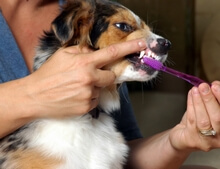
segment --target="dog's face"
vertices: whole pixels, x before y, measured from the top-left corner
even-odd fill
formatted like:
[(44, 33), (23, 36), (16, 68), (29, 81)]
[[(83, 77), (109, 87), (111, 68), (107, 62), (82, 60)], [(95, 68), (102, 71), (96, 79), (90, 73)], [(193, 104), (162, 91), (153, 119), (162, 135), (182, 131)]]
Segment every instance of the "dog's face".
[(139, 38), (145, 38), (149, 46), (145, 50), (125, 57), (115, 62), (105, 66), (104, 69), (112, 70), (116, 75), (116, 83), (121, 83), (124, 81), (146, 81), (151, 79), (156, 76), (157, 72), (143, 63), (143, 56), (151, 57), (162, 62), (166, 60), (167, 56), (167, 52), (170, 47), (170, 42), (167, 40), (151, 32), (150, 28), (136, 15), (132, 11), (117, 3), (105, 0), (69, 0), (63, 12), (53, 23), (53, 30), (58, 39), (61, 41), (62, 45), (66, 46), (79, 44), (80, 45), (86, 45), (94, 49), (100, 49), (112, 44), (126, 41)]

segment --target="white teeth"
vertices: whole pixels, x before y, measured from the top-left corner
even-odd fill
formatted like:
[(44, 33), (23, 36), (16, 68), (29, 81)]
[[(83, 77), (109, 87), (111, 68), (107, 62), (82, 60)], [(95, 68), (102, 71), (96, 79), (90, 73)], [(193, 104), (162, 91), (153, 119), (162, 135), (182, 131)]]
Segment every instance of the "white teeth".
[(139, 58), (143, 58), (144, 54), (145, 56), (145, 51), (141, 51), (140, 54)]
[(139, 57), (139, 58), (142, 64), (143, 62), (144, 64), (143, 58), (148, 57), (146, 58), (151, 58), (157, 60), (161, 59), (158, 57), (160, 56), (158, 56), (154, 53), (152, 51), (148, 50), (146, 54), (146, 51), (141, 51)]
[(155, 54), (153, 52), (151, 56), (154, 58), (155, 58)]
[(149, 57), (155, 59), (157, 58), (157, 55), (151, 51), (148, 51), (146, 57)]

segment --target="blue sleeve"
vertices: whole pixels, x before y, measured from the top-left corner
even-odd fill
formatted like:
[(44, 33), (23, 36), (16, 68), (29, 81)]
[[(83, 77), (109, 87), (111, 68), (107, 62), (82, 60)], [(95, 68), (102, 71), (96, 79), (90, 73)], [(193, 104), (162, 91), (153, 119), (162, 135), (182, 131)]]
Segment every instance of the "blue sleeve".
[(124, 138), (128, 141), (140, 138), (142, 138), (142, 136), (135, 117), (130, 101), (127, 87), (125, 83), (123, 83), (119, 90), (120, 95), (121, 109), (121, 110), (114, 112), (112, 115), (116, 122), (117, 129), (123, 134)]
[(6, 82), (12, 80), (27, 76), (29, 74), (29, 70), (28, 69), (21, 53), (18, 47), (11, 31), (8, 25), (1, 12), (0, 10), (0, 83)]

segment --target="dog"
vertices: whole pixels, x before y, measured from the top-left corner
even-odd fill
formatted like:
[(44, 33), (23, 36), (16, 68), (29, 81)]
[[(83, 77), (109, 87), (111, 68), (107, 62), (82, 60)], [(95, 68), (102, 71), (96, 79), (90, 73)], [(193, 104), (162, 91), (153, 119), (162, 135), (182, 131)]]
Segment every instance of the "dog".
[(66, 119), (42, 119), (36, 120), (22, 127), (13, 133), (5, 137), (0, 140), (0, 169), (29, 169), (33, 168), (40, 169), (122, 169), (126, 161), (129, 149), (121, 133), (117, 131), (113, 120), (110, 115), (115, 110), (120, 109), (120, 105), (117, 86), (126, 81), (148, 81), (155, 77), (158, 72), (143, 64), (143, 57), (149, 57), (163, 62), (166, 60), (168, 51), (170, 47), (170, 42), (162, 37), (153, 33), (147, 24), (131, 11), (120, 4), (112, 1), (102, 0), (69, 0), (58, 17), (53, 21), (50, 32), (46, 32), (44, 37), (40, 41), (40, 45), (37, 49), (36, 55), (34, 61), (34, 70), (36, 70), (55, 52), (60, 48), (73, 45), (86, 46), (95, 50), (101, 49), (113, 44), (139, 38), (145, 38), (147, 42), (148, 46), (145, 50), (130, 55), (116, 61), (102, 68), (113, 71), (116, 76), (115, 83), (101, 90), (99, 108), (105, 113), (100, 113), (98, 117), (94, 117), (89, 113), (85, 115)]

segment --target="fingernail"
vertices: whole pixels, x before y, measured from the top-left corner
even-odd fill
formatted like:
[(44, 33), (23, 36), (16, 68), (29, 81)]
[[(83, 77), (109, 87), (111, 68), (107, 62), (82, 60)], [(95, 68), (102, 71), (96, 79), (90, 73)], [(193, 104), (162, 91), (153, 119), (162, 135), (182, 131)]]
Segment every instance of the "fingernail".
[(192, 93), (195, 94), (199, 94), (198, 88), (197, 87), (193, 87), (192, 89)]
[(220, 92), (220, 85), (214, 84), (213, 83), (212, 88), (215, 90), (213, 91)]
[(202, 88), (201, 89), (201, 93), (205, 95), (209, 93), (210, 91), (210, 89), (208, 85), (206, 85)]
[(146, 45), (146, 41), (142, 40), (138, 42), (139, 47), (144, 48), (146, 48), (147, 44)]

